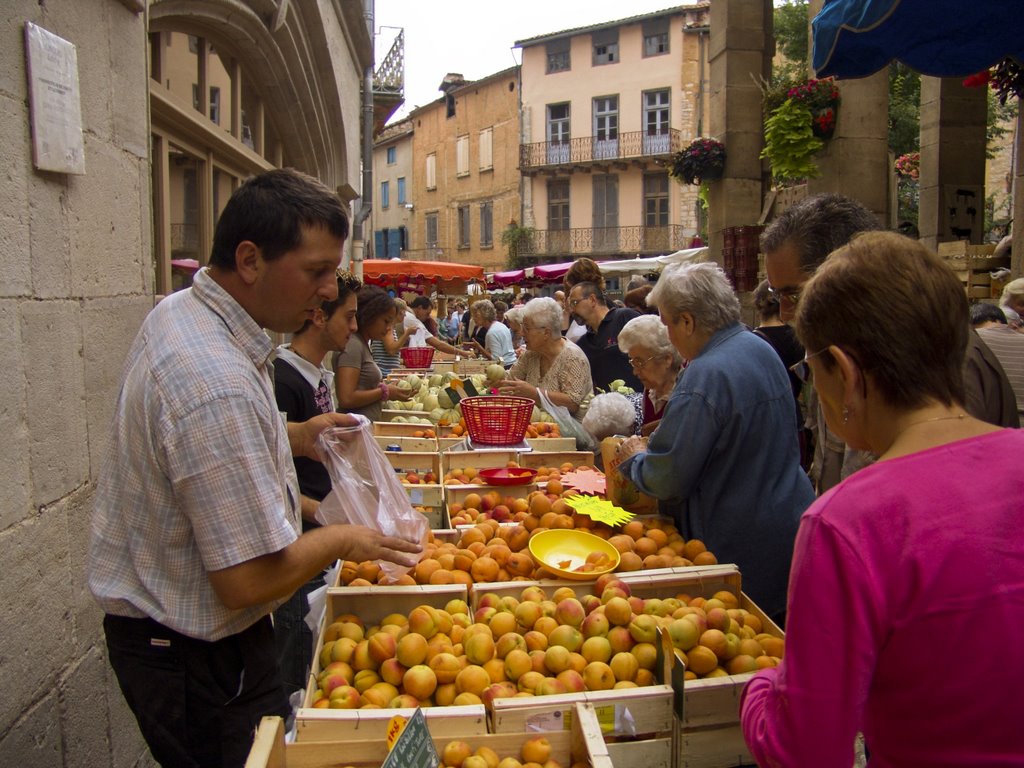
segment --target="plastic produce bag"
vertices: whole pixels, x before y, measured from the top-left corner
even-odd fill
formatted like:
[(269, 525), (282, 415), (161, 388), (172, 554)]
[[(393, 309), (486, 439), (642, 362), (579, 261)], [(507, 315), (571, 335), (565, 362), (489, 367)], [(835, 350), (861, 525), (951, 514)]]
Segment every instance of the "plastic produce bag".
[[(372, 437), (369, 421), (353, 427), (336, 427), (323, 430), (318, 439), (318, 448), (332, 481), (332, 491), (322, 502), (316, 517), (320, 523), (355, 524), (378, 530), (384, 534), (424, 544), (430, 527), (425, 516), (413, 508), (407, 494), (382, 450)], [(381, 560), (380, 565), (386, 580), (394, 580), (408, 572), (410, 568)]]
[(598, 447), (598, 443), (595, 439), (569, 411), (566, 407), (554, 404), (547, 396), (544, 390), (538, 389), (541, 408), (549, 414), (558, 425), (562, 436), (575, 438), (577, 450), (594, 452)]

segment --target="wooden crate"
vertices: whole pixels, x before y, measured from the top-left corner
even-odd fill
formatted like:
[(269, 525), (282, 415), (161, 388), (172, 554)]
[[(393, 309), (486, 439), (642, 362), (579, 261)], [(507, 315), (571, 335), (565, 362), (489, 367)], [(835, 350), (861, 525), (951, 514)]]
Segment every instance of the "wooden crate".
[[(391, 422), (384, 421), (382, 422), (373, 422), (373, 432), (375, 436), (415, 437), (415, 432), (424, 430), (432, 427), (424, 424)], [(403, 414), (412, 413), (402, 411)]]
[[(595, 455), (590, 451), (560, 450), (545, 451), (535, 447), (535, 451), (523, 452), (519, 455), (519, 466), (533, 468), (544, 466), (551, 468), (557, 468), (567, 462), (573, 463), (575, 467), (584, 466), (595, 466)], [(549, 442), (549, 438), (538, 442)]]
[(384, 450), (393, 445), (398, 446), (401, 452), (438, 452), (437, 441), (435, 438), (418, 437), (405, 437), (381, 435), (375, 435), (374, 438), (378, 445)]
[[(264, 717), (258, 729), (245, 768), (336, 768), (343, 763), (338, 761), (344, 756), (343, 764), (359, 768), (379, 768), (388, 753), (384, 738), (361, 737), (357, 740), (338, 739), (329, 741), (285, 743), (285, 723), (280, 717)], [(546, 735), (552, 746), (552, 758), (564, 766), (578, 763), (595, 768), (611, 768), (625, 764), (614, 760), (604, 740), (597, 714), (591, 705), (579, 704), (574, 707), (571, 730), (551, 732)], [(518, 758), (522, 744), (535, 734), (509, 734), (468, 735), (462, 739), (474, 748), (489, 747), (501, 757), (512, 756)], [(437, 737), (438, 717), (443, 707), (423, 710), (436, 748), (439, 754), (450, 739)]]
[(990, 272), (1000, 269), (1010, 267), (1010, 256), (995, 257), (995, 244), (972, 245), (964, 241), (938, 243), (938, 253), (957, 275), (964, 287), (968, 298), (973, 299), (998, 298), (1003, 284), (998, 281), (993, 283)]
[[(428, 412), (423, 410), (386, 409), (382, 409), (381, 416), (382, 420), (386, 422), (392, 422), (395, 417), (412, 417), (428, 419)], [(420, 430), (433, 429), (436, 431), (436, 424), (432, 423), (421, 423), (417, 425)]]
[(497, 449), (495, 450), (471, 451), (456, 451), (446, 450), (441, 452), (440, 457), (441, 476), (446, 475), (452, 467), (462, 467), (471, 466), (478, 470), (481, 469), (506, 467), (510, 461), (519, 461), (518, 451), (505, 449)]
[[(411, 715), (411, 709), (347, 710), (312, 708), (312, 699), (320, 669), (319, 656), (324, 644), (324, 631), (338, 616), (351, 613), (360, 617), (368, 627), (392, 613), (407, 614), (419, 605), (426, 604), (442, 608), (452, 599), (467, 600), (467, 589), (460, 585), (418, 585), (414, 586), (328, 587), (325, 616), (319, 631), (309, 680), (301, 707), (296, 712), (296, 741), (327, 741), (341, 739), (376, 739), (384, 737), (390, 718), (396, 714)], [(486, 719), (483, 705), (426, 708), (428, 722), (436, 720), (436, 727), (432, 726), (432, 732), (439, 737), (450, 738), (486, 734)]]
[(398, 474), (403, 474), (414, 471), (422, 475), (430, 471), (440, 482), (440, 457), (437, 452), (425, 451), (420, 452), (408, 451), (385, 451), (388, 461)]
[(556, 438), (526, 438), (526, 442), (536, 451), (548, 452), (555, 451), (576, 451), (576, 440), (572, 437), (558, 437)]
[[(739, 704), (743, 688), (755, 673), (750, 673), (725, 677), (684, 681), (682, 674), (684, 670), (681, 660), (677, 656), (673, 671), (673, 687), (676, 693), (678, 768), (727, 768), (754, 763), (743, 737), (739, 719)], [(745, 593), (739, 592), (740, 607), (758, 616), (763, 625), (763, 632), (779, 637), (785, 636), (782, 631)]]
[(537, 731), (568, 730), (572, 729), (577, 705), (587, 704), (593, 707), (606, 741), (609, 756), (614, 766), (643, 766), (647, 768), (672, 768), (674, 739), (673, 694), (671, 684), (672, 648), (666, 634), (659, 630), (658, 663), (654, 673), (658, 684), (639, 688), (586, 692), (537, 697), (496, 699), (492, 704), (491, 729), (494, 733), (519, 733)]

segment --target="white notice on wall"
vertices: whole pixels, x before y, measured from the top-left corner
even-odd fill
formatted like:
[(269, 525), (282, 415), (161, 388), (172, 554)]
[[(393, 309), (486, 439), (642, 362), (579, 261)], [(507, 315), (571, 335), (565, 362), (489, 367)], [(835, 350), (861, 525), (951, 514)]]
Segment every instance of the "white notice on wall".
[(85, 174), (85, 167), (76, 45), (30, 22), (26, 22), (25, 29), (28, 79), (33, 147), (33, 162), (37, 169), (62, 173)]

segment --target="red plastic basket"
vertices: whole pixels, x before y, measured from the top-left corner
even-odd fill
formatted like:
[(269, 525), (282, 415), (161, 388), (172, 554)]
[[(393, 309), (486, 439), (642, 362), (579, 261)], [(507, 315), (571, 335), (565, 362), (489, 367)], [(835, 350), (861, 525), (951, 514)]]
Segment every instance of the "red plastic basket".
[(424, 347), (404, 347), (400, 349), (400, 353), (404, 366), (408, 368), (430, 368), (435, 350), (432, 347), (426, 346)]
[(522, 443), (532, 414), (534, 403), (530, 398), (496, 395), (465, 398), (460, 401), (461, 410), (471, 440), (475, 443), (495, 445), (509, 445)]

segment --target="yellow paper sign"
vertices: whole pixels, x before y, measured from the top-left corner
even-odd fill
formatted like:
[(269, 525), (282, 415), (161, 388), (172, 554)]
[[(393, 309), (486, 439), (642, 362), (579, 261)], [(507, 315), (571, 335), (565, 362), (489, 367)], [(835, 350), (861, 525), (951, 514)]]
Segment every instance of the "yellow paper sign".
[(613, 526), (621, 525), (633, 519), (636, 515), (621, 508), (604, 499), (591, 496), (573, 495), (565, 498), (566, 503), (577, 512), (588, 516), (597, 522), (601, 522)]
[(400, 715), (394, 715), (389, 722), (386, 733), (386, 744), (389, 751), (393, 748), (395, 743), (403, 731), (406, 724), (406, 719)]

